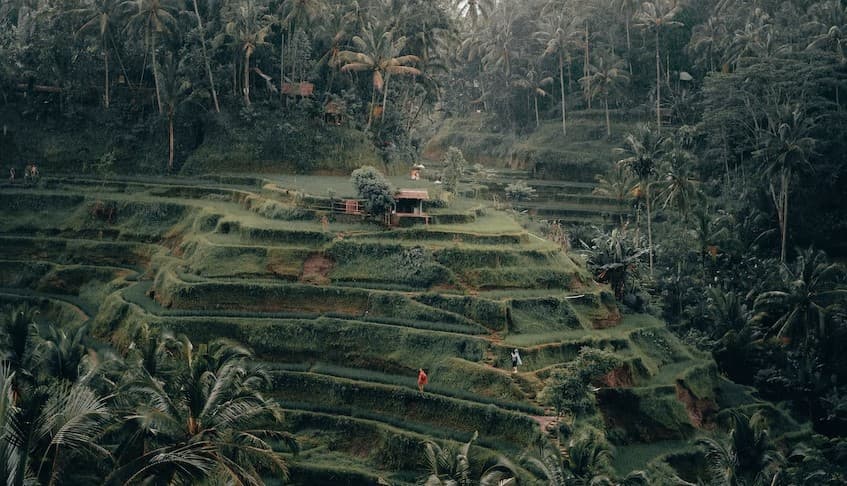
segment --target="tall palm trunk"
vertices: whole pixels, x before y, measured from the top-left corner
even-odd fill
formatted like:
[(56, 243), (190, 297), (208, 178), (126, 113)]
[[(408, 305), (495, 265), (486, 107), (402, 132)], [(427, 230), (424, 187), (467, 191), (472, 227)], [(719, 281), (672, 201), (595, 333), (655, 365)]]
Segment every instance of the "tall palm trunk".
[(386, 113), (387, 105), (388, 87), (390, 79), (390, 74), (387, 73), (383, 87), (383, 94), (382, 109), (381, 118), (385, 119), (384, 118)]
[(280, 70), (279, 91), (280, 98), (284, 97), (284, 91), (285, 69), (285, 30), (281, 28), (280, 36), (281, 34), (280, 45)]
[(781, 210), (782, 215), (781, 220), (781, 228), (782, 232), (781, 237), (781, 246), (780, 261), (785, 263), (786, 255), (788, 211), (789, 183), (790, 175), (787, 170), (783, 170), (781, 177), (782, 205)]
[(605, 115), (607, 132), (607, 139), (611, 141), (611, 128), (610, 115), (608, 101), (608, 94), (604, 94)]
[(252, 46), (248, 44), (244, 48), (244, 55), (243, 78), (242, 80), (243, 84), (243, 94), (245, 103), (248, 107), (251, 104), (250, 99), (250, 79), (249, 72), (250, 60), (253, 50)]
[(376, 87), (372, 84), (372, 93), (371, 102), (368, 108), (368, 119), (365, 131), (369, 131), (373, 120), (373, 113), (376, 101)]
[(153, 73), (155, 90), (158, 110), (160, 114), (163, 113), (163, 109), (161, 99), (159, 82), (158, 65), (156, 55), (156, 43), (157, 33), (154, 29), (151, 36), (151, 58)]
[(171, 103), (168, 107), (168, 133), (169, 147), (168, 168), (168, 172), (171, 172), (173, 168), (174, 156), (174, 121), (175, 111), (174, 107)]
[(110, 92), (109, 69), (109, 54), (107, 46), (106, 48), (105, 38), (103, 38), (104, 56), (104, 106), (107, 111), (110, 105)]
[(655, 53), (656, 67), (656, 109), (657, 129), (657, 133), (661, 133), (661, 127), (662, 123), (661, 116), (661, 102), (660, 87), (661, 81), (660, 58), (659, 43), (660, 39), (659, 34), (659, 27), (656, 25), (656, 49)]
[(210, 84), (211, 92), (216, 113), (220, 113), (220, 108), (210, 62), (207, 51), (206, 45), (204, 28), (202, 22), (199, 11), (197, 0), (193, 0), (193, 5), (198, 25), (199, 33), (201, 41), (201, 52), (204, 61), (205, 67)]
[(650, 183), (646, 183), (645, 185), (647, 220), (648, 244), (649, 267), (651, 279), (653, 276), (653, 260), (654, 262), (652, 239), (652, 223), (651, 204)]
[(538, 106), (538, 98), (537, 94), (533, 93), (534, 109), (536, 121), (536, 128), (540, 128), (540, 120)]
[(589, 67), (590, 63), (590, 57), (589, 32), (588, 23), (586, 20), (585, 27), (585, 39), (584, 62), (584, 77), (587, 79), (585, 91), (585, 96), (587, 100), (587, 106), (590, 111), (591, 107), (591, 92), (590, 71)]
[(564, 81), (564, 67), (563, 56), (561, 52), (560, 52), (558, 57), (560, 74), (560, 88), (561, 100), (562, 122), (563, 135), (566, 136), (567, 134), (566, 117), (566, 103)]

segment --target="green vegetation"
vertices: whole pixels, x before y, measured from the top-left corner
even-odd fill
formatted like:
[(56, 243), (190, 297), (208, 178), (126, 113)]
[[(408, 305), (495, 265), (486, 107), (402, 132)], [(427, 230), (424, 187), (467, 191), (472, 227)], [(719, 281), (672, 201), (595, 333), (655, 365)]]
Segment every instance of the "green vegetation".
[[(844, 105), (847, 12), (842, 2), (827, 0), (581, 1), (271, 0), (206, 2), (170, 0), (71, 0), (60, 2), (0, 2), (0, 156), (4, 172), (0, 204), (0, 471), (10, 484), (477, 484), (844, 484), (847, 360), (838, 347), (847, 337), (847, 274), (844, 262)], [(428, 191), (415, 217), (391, 218), (396, 188)], [(425, 368), (429, 383), (414, 379)]]

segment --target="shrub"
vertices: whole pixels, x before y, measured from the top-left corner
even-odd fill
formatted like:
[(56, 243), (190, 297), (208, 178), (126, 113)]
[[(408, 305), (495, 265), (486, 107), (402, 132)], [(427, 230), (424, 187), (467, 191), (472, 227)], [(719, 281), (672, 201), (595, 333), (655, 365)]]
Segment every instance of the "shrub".
[(559, 414), (566, 411), (576, 414), (584, 414), (595, 408), (594, 396), (589, 394), (588, 386), (595, 380), (622, 365), (622, 361), (611, 352), (585, 347), (580, 350), (579, 356), (565, 367), (554, 371), (542, 392), (540, 398), (543, 403), (554, 407)]
[(366, 201), (364, 203), (366, 212), (372, 215), (384, 213), (394, 203), (392, 186), (378, 170), (371, 166), (364, 166), (352, 172), (351, 178), (351, 182), (356, 190), (358, 195)]
[(535, 196), (535, 189), (527, 184), (523, 181), (516, 181), (518, 182), (508, 184), (505, 189), (505, 195), (507, 199), (514, 201), (525, 201), (531, 199)]
[(467, 163), (463, 155), (461, 150), (452, 145), (442, 159), (442, 162), (445, 167), (444, 171), (443, 186), (446, 191), (455, 192), (460, 178), (464, 174)]

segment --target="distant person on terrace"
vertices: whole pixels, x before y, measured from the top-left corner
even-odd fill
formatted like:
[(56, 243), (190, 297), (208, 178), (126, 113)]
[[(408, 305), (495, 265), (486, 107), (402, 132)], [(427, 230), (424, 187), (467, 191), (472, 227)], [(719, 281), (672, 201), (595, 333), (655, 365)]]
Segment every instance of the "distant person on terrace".
[(417, 383), (420, 392), (423, 393), (424, 389), (424, 387), (428, 382), (428, 377), (424, 370), (420, 367), (419, 371)]

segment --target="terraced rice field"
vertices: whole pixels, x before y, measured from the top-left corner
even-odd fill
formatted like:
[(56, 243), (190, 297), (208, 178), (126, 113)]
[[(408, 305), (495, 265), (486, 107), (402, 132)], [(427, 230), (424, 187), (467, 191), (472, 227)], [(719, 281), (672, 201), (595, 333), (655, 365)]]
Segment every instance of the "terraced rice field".
[[(480, 454), (515, 456), (549, 432), (538, 425), (558, 422), (536, 397), (551, 370), (574, 359), (584, 346), (614, 351), (626, 364), (605, 378), (596, 394), (604, 424), (615, 431), (616, 444), (628, 451), (618, 463), (624, 470), (641, 458), (671, 451), (697, 433), (700, 421), (718, 399), (718, 377), (710, 359), (681, 345), (662, 323), (649, 316), (621, 314), (610, 292), (556, 245), (529, 234), (509, 216), (473, 200), (434, 212), (433, 224), (387, 230), (356, 216), (326, 214), (318, 209), (327, 181), (303, 177), (262, 180), (246, 177), (98, 181), (74, 177), (54, 178), (37, 187), (2, 186), (0, 230), (0, 302), (32, 301), (53, 319), (71, 324), (89, 321), (96, 333), (116, 343), (137, 322), (185, 334), (198, 343), (225, 336), (248, 344), (274, 373), (273, 395), (287, 410), (286, 428), (301, 442), (302, 452), (291, 459), (293, 484), (374, 484), (381, 478), (395, 484), (413, 483), (419, 475), (423, 439), (466, 441), (477, 431)], [(579, 183), (571, 193), (557, 195), (561, 204), (597, 203), (598, 214), (615, 213), (607, 201), (594, 201)], [(517, 346), (525, 361), (518, 374), (511, 373), (508, 353)], [(431, 385), (421, 394), (415, 384), (418, 367), (428, 370)], [(528, 482), (535, 479), (529, 470), (519, 471)], [(328, 228), (319, 222), (324, 214), (330, 219)], [(552, 430), (553, 441), (567, 441)]]

